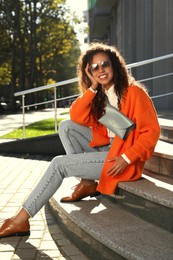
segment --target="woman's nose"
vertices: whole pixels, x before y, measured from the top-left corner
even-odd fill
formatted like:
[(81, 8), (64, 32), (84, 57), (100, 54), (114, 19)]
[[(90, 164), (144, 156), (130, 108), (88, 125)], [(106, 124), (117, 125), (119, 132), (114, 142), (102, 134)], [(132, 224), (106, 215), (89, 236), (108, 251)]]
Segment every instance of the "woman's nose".
[(103, 72), (105, 70), (100, 64), (99, 67), (99, 72)]

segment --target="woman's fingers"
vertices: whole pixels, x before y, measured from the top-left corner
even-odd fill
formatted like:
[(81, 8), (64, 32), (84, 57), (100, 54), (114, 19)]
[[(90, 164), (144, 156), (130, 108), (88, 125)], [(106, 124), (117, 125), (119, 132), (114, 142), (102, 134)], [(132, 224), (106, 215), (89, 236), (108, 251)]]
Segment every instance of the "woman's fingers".
[(109, 169), (107, 174), (110, 176), (114, 177), (119, 174), (120, 174), (124, 171), (128, 164), (123, 158), (122, 156), (117, 156), (119, 157), (115, 157), (108, 160), (108, 162), (116, 162), (109, 168), (111, 169)]
[(89, 70), (89, 64), (87, 63), (85, 70), (86, 73), (88, 77), (91, 81), (91, 84), (93, 84), (89, 87), (92, 87), (93, 90), (96, 90), (98, 86), (98, 83), (93, 76)]

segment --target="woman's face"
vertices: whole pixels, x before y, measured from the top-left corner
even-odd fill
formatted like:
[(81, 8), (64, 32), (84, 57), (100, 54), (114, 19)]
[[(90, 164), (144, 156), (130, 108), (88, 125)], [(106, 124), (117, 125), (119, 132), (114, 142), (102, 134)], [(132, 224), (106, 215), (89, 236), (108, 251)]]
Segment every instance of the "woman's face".
[(113, 71), (111, 63), (108, 55), (102, 52), (101, 52), (94, 55), (90, 65), (90, 71), (95, 80), (100, 84), (106, 89), (108, 90), (113, 84)]

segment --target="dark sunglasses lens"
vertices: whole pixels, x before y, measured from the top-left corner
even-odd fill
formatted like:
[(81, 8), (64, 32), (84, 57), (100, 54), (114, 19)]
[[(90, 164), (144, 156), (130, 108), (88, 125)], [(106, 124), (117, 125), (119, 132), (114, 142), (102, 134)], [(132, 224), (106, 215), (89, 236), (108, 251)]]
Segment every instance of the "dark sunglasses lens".
[(106, 68), (111, 66), (111, 62), (109, 61), (105, 61), (101, 63), (102, 68)]
[(97, 71), (99, 67), (98, 64), (91, 64), (90, 66), (90, 70), (91, 72), (96, 71)]

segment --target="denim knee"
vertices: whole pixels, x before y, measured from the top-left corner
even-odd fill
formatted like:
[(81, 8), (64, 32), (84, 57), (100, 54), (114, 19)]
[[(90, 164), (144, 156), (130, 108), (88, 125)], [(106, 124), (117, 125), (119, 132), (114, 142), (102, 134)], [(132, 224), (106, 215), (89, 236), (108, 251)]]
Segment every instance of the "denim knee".
[(67, 132), (72, 121), (69, 119), (65, 119), (67, 120), (62, 120), (59, 125), (58, 132), (60, 136), (64, 135), (64, 132)]

